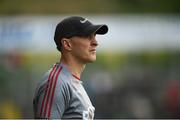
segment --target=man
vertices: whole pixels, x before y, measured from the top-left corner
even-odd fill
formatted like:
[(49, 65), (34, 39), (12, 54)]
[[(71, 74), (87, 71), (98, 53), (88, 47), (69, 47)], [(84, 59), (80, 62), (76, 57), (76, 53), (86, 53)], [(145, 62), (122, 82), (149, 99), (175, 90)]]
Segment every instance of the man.
[(57, 46), (57, 49), (61, 52), (61, 56), (60, 63), (55, 64), (52, 69), (47, 72), (44, 77), (39, 83), (36, 90), (34, 99), (33, 101), (35, 118), (62, 118), (67, 119), (71, 118), (80, 119), (93, 119), (94, 113), (94, 109), (88, 96), (82, 85), (82, 81), (80, 80), (81, 74), (85, 67), (86, 63), (92, 62), (96, 60), (96, 48), (98, 44), (96, 40), (96, 34), (104, 34), (108, 32), (108, 28), (107, 25), (95, 25), (90, 22), (85, 18), (76, 16), (66, 18), (59, 23), (56, 27), (54, 39)]

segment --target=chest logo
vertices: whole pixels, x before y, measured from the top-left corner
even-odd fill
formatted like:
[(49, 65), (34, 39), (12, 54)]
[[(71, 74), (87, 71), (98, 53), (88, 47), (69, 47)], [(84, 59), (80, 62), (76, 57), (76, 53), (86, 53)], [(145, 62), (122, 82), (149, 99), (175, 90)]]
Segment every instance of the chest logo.
[(94, 107), (88, 107), (88, 110), (87, 111), (83, 111), (83, 120), (93, 120), (94, 116), (94, 111), (95, 111)]

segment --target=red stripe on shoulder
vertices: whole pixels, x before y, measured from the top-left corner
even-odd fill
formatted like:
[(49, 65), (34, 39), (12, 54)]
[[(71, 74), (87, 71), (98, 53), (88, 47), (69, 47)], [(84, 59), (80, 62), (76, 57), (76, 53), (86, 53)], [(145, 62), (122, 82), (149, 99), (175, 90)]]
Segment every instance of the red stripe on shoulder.
[(49, 84), (48, 94), (47, 95), (46, 102), (44, 110), (44, 117), (47, 118), (47, 110), (49, 106), (49, 101), (51, 96), (50, 93), (51, 93), (54, 80), (55, 75), (56, 75), (59, 68), (60, 67), (56, 67), (56, 69), (52, 76), (51, 76), (50, 80), (48, 84)]
[(50, 115), (51, 111), (52, 105), (54, 97), (55, 90), (57, 81), (58, 80), (58, 76), (59, 76), (61, 71), (63, 67), (61, 65), (60, 69), (59, 69), (55, 79), (55, 82), (53, 86), (52, 96), (49, 98), (51, 98), (50, 101), (50, 105), (48, 114), (48, 118), (50, 118), (51, 113)]
[(40, 116), (43, 117), (42, 114), (45, 102), (47, 95), (49, 84), (48, 84), (52, 75), (54, 75), (55, 69), (57, 66), (56, 64), (51, 71), (48, 77), (48, 82), (45, 89), (45, 93), (43, 99), (40, 111)]

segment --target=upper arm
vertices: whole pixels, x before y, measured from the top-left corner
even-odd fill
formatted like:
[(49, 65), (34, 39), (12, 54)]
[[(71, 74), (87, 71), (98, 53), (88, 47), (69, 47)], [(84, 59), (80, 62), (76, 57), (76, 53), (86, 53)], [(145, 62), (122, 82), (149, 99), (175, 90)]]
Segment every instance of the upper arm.
[(65, 111), (69, 103), (68, 101), (70, 100), (70, 94), (68, 87), (68, 83), (67, 83), (63, 81), (61, 76), (57, 77), (57, 80), (52, 78), (51, 80), (46, 81), (44, 81), (48, 79), (49, 74), (47, 74), (45, 78), (43, 83), (39, 84), (39, 88), (38, 86), (37, 88), (34, 99), (34, 110), (35, 118), (62, 118)]
[(68, 106), (70, 98), (69, 90), (68, 88), (68, 84), (66, 83), (61, 82), (63, 81), (58, 81), (56, 85), (56, 88), (54, 93), (54, 97), (52, 103), (50, 114), (50, 118), (62, 118), (65, 111)]

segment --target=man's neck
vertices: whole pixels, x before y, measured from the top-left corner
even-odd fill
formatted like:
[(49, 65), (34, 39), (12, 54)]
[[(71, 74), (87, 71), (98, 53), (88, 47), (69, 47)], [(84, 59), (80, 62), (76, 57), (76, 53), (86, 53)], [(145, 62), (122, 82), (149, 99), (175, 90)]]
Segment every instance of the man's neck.
[(81, 73), (82, 73), (85, 67), (85, 64), (83, 64), (79, 62), (76, 60), (69, 58), (68, 57), (68, 61), (65, 57), (61, 56), (61, 58), (60, 63), (61, 63), (67, 66), (67, 67), (71, 73), (79, 78), (81, 77)]

